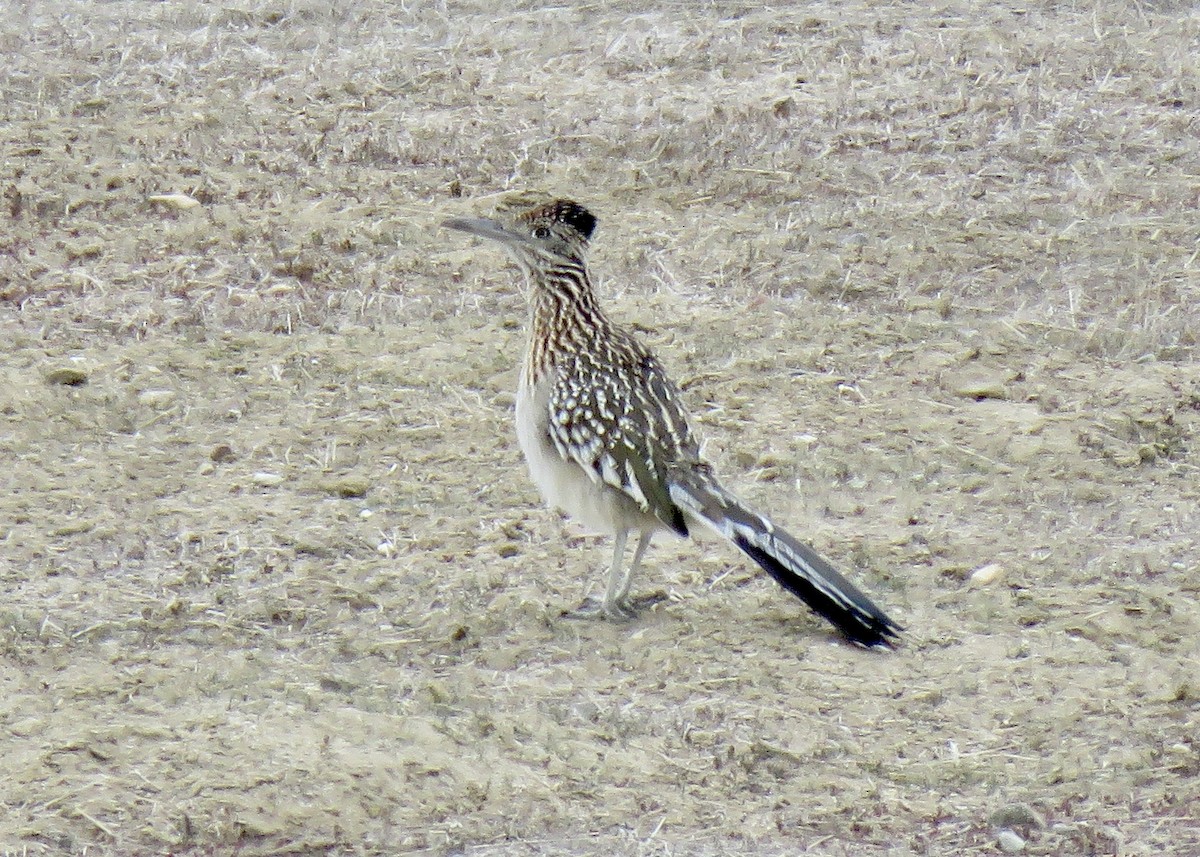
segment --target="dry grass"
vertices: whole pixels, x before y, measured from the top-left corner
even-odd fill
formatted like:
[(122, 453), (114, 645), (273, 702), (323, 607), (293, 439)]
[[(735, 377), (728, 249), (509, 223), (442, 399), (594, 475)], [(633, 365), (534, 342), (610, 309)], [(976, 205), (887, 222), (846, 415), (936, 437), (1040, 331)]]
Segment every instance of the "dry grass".
[[(1030, 854), (1192, 855), (1200, 851), (1200, 608), (1199, 317), (1200, 15), (1186, 4), (942, 4), (607, 4), (491, 9), (488, 4), (322, 4), (54, 3), (16, 5), (0, 17), (0, 144), (4, 165), (0, 270), (0, 450), (10, 465), (0, 500), (0, 718), (9, 737), (0, 778), (0, 854), (682, 854), (960, 855), (996, 853), (998, 827), (1015, 829)], [(617, 317), (638, 324), (684, 385), (714, 460), (732, 485), (805, 533), (911, 628), (904, 649), (889, 657), (848, 649), (719, 545), (658, 544), (643, 586), (668, 590), (671, 603), (629, 627), (560, 621), (604, 553), (542, 509), (522, 474), (508, 423), (525, 307), (497, 253), (435, 230), (446, 213), (486, 210), (503, 191), (530, 188), (578, 196), (602, 216), (594, 262)], [(980, 585), (970, 573), (999, 562), (1000, 578)]]

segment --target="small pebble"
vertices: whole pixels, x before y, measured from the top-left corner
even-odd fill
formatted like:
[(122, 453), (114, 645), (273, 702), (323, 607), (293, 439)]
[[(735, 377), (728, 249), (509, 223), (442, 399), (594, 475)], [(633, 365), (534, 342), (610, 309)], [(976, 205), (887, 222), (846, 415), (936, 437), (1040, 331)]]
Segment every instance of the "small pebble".
[(275, 487), (283, 483), (285, 480), (283, 476), (275, 473), (267, 472), (255, 472), (251, 478), (254, 484), (263, 487)]
[(1000, 849), (1006, 853), (1018, 853), (1024, 850), (1025, 844), (1025, 840), (1019, 835), (1013, 831), (1008, 829), (1001, 829), (997, 835), (997, 843)]
[(229, 444), (222, 443), (214, 446), (210, 452), (209, 457), (211, 461), (218, 463), (228, 462), (236, 459), (236, 453)]
[(969, 575), (968, 579), (970, 586), (985, 586), (994, 582), (1002, 577), (1004, 572), (1003, 566), (999, 563), (988, 563), (976, 569)]
[(985, 399), (1006, 399), (1007, 395), (1003, 381), (996, 379), (979, 378), (963, 381), (956, 385), (953, 390), (954, 394), (960, 397), (978, 400)]
[(194, 208), (201, 204), (198, 200), (186, 194), (177, 193), (151, 195), (148, 199), (149, 202), (178, 210), (186, 210)]
[(1026, 804), (1020, 803), (1004, 805), (991, 814), (989, 821), (994, 827), (1011, 829), (1016, 828), (1023, 828), (1027, 830), (1044, 828), (1046, 823), (1043, 817), (1035, 810)]
[(80, 369), (73, 367), (59, 367), (47, 373), (46, 378), (47, 383), (56, 385), (73, 386), (81, 385), (86, 383), (88, 378), (87, 373)]
[(325, 482), (323, 486), (328, 493), (344, 498), (360, 498), (366, 495), (372, 485), (366, 478), (359, 476), (346, 476)]

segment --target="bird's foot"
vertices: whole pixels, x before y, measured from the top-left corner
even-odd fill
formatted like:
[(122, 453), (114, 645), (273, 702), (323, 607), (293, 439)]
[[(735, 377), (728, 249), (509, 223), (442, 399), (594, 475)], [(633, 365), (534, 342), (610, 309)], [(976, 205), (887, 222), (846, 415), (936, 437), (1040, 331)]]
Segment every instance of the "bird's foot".
[(562, 617), (573, 619), (596, 619), (625, 622), (635, 619), (637, 615), (637, 610), (629, 600), (615, 600), (609, 604), (600, 598), (589, 596), (577, 607), (572, 610), (563, 610)]
[(592, 596), (587, 597), (579, 607), (562, 613), (563, 617), (574, 619), (602, 619), (620, 622), (627, 622), (636, 618), (642, 609), (651, 607), (668, 599), (667, 594), (661, 590), (631, 598), (615, 599), (611, 602)]

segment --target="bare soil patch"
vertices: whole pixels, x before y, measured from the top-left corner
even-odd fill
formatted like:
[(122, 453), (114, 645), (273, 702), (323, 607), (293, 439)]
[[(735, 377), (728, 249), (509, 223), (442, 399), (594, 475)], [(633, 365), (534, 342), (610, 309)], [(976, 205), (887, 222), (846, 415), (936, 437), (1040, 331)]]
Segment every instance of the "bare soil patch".
[[(1200, 854), (1200, 329), (1200, 70), (1200, 14), (1176, 4), (750, 4), (525, 5), (349, 3), (54, 3), (12, 5), (0, 19), (0, 336), (0, 581), (1, 854), (939, 855)], [(712, 460), (729, 485), (809, 539), (909, 628), (900, 650), (884, 655), (850, 648), (724, 545), (659, 540), (638, 587), (670, 598), (631, 626), (562, 620), (605, 564), (607, 546), (542, 508), (525, 475), (510, 425), (525, 308), (515, 274), (496, 251), (436, 229), (443, 216), (486, 212), (503, 192), (533, 188), (581, 199), (601, 217), (593, 262), (614, 317), (638, 327), (683, 386)]]

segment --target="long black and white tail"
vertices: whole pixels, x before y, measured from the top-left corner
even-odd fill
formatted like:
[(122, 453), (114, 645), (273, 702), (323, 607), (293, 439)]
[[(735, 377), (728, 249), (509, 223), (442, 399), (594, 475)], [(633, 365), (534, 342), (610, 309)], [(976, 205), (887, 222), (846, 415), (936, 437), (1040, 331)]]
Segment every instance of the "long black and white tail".
[(672, 484), (669, 489), (672, 500), (684, 510), (689, 519), (703, 523), (746, 553), (781, 585), (838, 628), (851, 640), (865, 646), (889, 646), (903, 628), (891, 619), (865, 595), (836, 571), (831, 564), (810, 547), (776, 526), (768, 519), (747, 508), (739, 499), (708, 477), (702, 484)]

